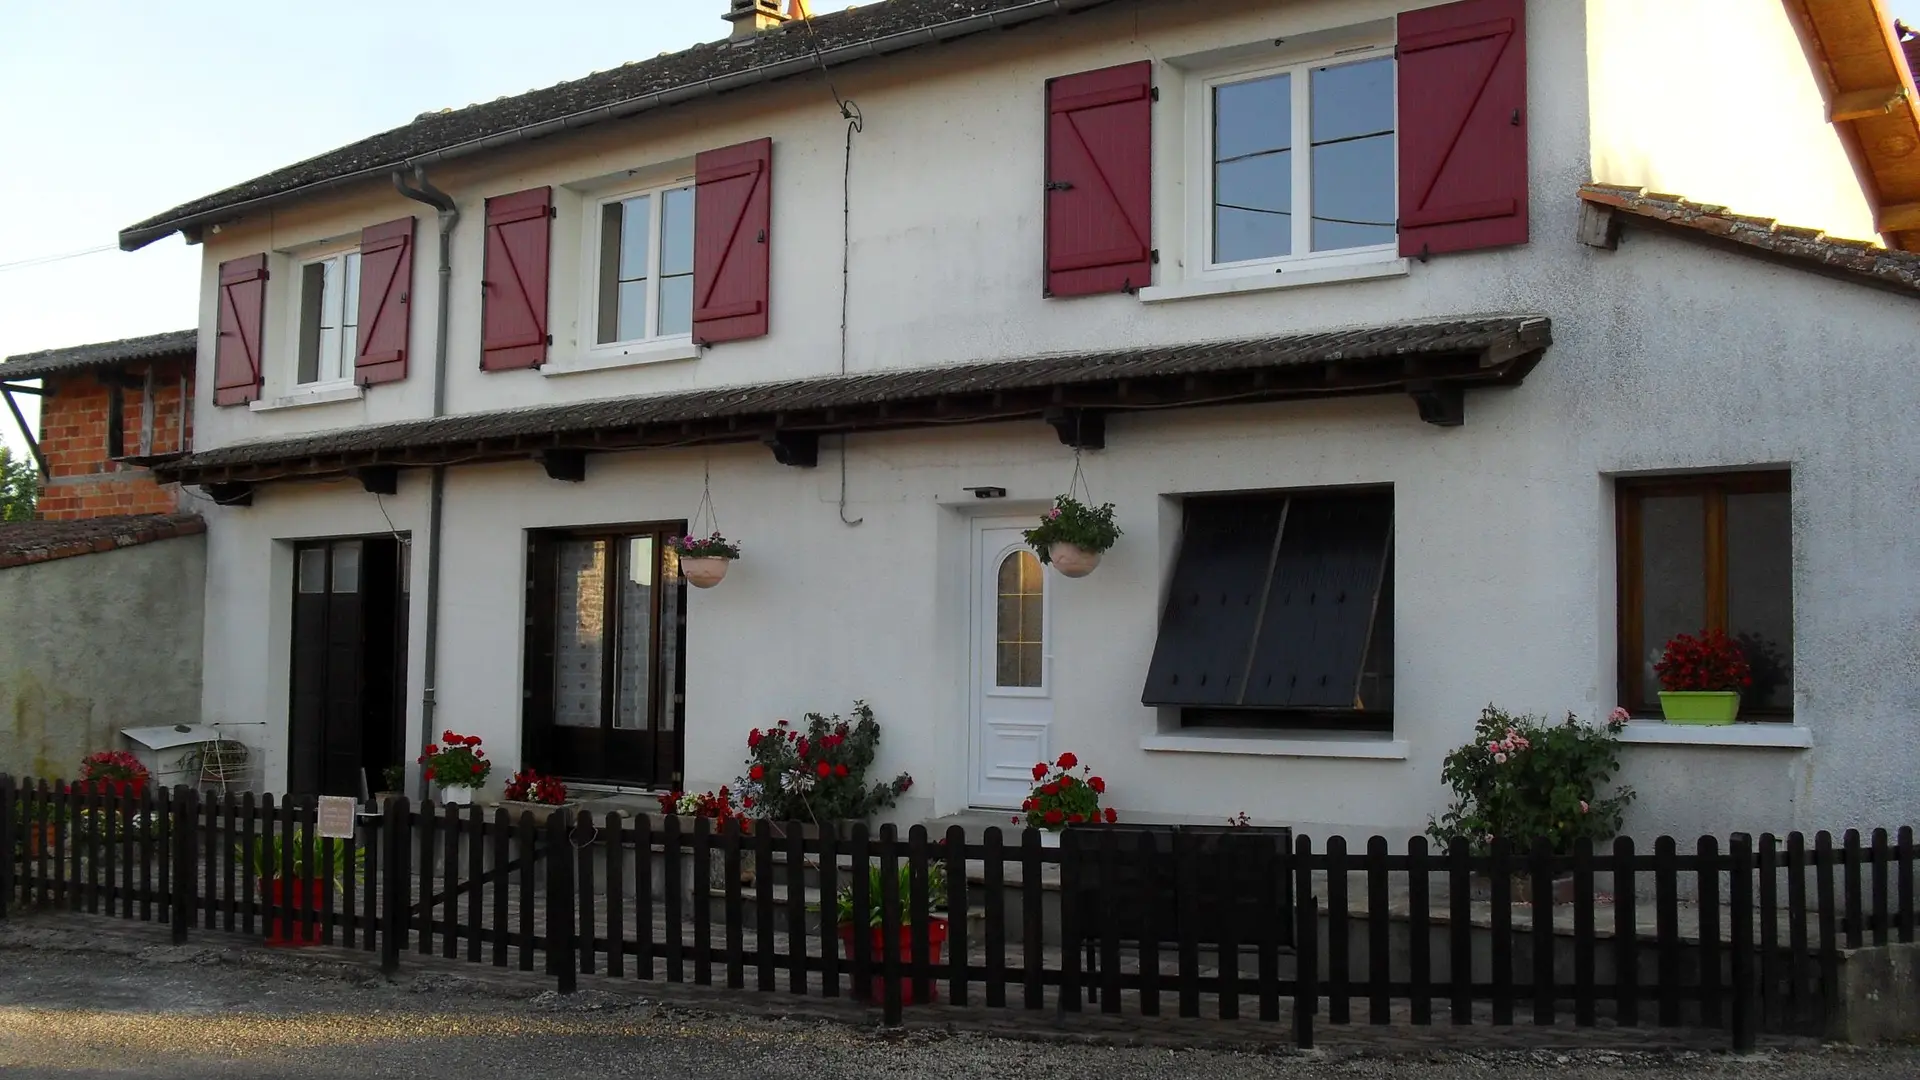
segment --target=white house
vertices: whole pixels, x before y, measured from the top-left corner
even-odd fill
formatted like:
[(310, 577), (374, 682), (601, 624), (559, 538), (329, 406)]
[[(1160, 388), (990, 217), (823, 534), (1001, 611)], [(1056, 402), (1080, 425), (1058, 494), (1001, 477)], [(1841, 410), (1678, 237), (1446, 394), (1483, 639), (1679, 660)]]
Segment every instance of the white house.
[[(439, 113), (168, 211), (121, 234), (130, 249), (178, 231), (205, 248), (194, 450), (159, 467), (210, 498), (204, 710), (209, 720), (263, 719), (269, 787), (347, 791), (447, 727), (483, 736), (503, 778), (523, 763), (591, 787), (710, 789), (740, 774), (748, 729), (866, 699), (885, 727), (880, 769), (916, 777), (898, 812), (909, 821), (1019, 803), (1033, 762), (1071, 749), (1107, 778), (1110, 802), (1131, 820), (1253, 820), (1404, 837), (1444, 805), (1439, 764), (1485, 706), (1596, 718), (1626, 703), (1636, 834), (1885, 825), (1919, 797), (1920, 369), (1913, 360), (1920, 268), (1920, 232), (1913, 79), (1875, 0), (905, 0), (783, 23), (773, 0), (734, 0), (732, 37), (516, 97)], [(1737, 726), (1668, 728), (1651, 705), (1650, 655), (1669, 634), (1710, 625), (1754, 637), (1769, 663)], [(1072, 581), (1038, 567), (1019, 536), (1077, 471), (1125, 531), (1094, 575)], [(745, 549), (720, 587), (688, 591), (663, 543), (708, 519)]]

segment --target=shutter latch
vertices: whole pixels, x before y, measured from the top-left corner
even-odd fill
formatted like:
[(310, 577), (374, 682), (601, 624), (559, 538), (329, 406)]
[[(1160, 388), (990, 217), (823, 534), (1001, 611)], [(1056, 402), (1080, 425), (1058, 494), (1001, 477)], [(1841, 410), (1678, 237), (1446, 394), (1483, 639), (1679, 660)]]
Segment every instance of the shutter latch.
[(1045, 190), (1050, 191), (1064, 191), (1073, 189), (1074, 185), (1070, 182), (1066, 181), (1049, 181), (1045, 186)]

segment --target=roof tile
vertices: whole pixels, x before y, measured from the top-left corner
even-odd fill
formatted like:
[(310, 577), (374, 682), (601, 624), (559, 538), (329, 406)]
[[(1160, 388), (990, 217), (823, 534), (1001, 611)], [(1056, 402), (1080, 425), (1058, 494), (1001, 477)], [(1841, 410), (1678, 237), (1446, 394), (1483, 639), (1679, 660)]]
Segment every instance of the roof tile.
[(205, 532), (205, 523), (199, 516), (191, 514), (167, 515), (126, 515), (52, 521), (41, 520), (0, 524), (0, 569), (33, 564), (81, 555), (109, 552), (121, 548)]
[(0, 379), (28, 379), (50, 375), (112, 367), (135, 361), (177, 356), (191, 356), (197, 348), (197, 330), (187, 329), (163, 333), (15, 355), (0, 363)]

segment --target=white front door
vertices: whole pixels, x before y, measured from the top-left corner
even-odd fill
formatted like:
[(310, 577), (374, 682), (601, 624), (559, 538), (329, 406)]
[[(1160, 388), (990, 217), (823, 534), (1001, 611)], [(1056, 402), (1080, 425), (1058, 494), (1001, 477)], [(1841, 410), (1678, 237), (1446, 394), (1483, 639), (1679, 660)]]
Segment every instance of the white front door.
[(972, 685), (970, 727), (970, 802), (977, 807), (1017, 808), (1031, 789), (1033, 765), (1050, 758), (1049, 728), (1052, 720), (1049, 576), (1020, 535), (1028, 520), (991, 519), (974, 521), (971, 596)]

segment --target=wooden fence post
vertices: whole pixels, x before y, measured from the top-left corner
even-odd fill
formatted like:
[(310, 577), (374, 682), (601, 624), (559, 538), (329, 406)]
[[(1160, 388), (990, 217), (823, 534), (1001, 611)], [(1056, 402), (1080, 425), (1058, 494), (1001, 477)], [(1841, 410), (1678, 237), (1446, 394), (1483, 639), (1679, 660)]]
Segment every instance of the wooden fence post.
[(547, 973), (557, 978), (557, 990), (563, 994), (573, 994), (577, 987), (577, 961), (574, 912), (574, 864), (569, 852), (571, 815), (564, 811), (556, 811), (549, 818), (547, 824)]
[(171, 938), (173, 945), (185, 944), (193, 920), (195, 903), (198, 808), (197, 792), (183, 784), (175, 788), (174, 815), (172, 824), (173, 854), (172, 896), (170, 908)]
[(1731, 1033), (1734, 1053), (1753, 1053), (1756, 1046), (1756, 1026), (1754, 1016), (1754, 931), (1753, 908), (1754, 898), (1752, 877), (1754, 864), (1752, 837), (1745, 833), (1734, 833), (1730, 842), (1731, 874), (1729, 896), (1731, 907)]
[(381, 837), (378, 856), (385, 864), (379, 874), (386, 879), (380, 941), (381, 971), (388, 975), (396, 974), (408, 934), (408, 906), (410, 887), (408, 859), (409, 848), (407, 830), (410, 814), (407, 797), (401, 796), (386, 801), (380, 825)]
[[(7, 919), (8, 903), (14, 886), (13, 871), (14, 832), (16, 827), (14, 817), (15, 785), (11, 775), (0, 773), (0, 920)], [(24, 853), (27, 849), (23, 844), (21, 849)]]

